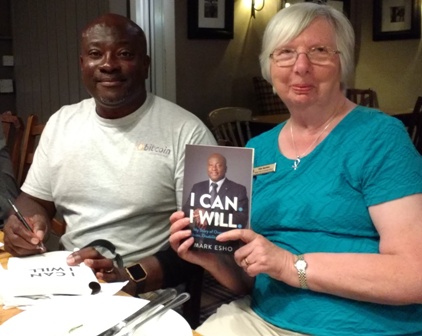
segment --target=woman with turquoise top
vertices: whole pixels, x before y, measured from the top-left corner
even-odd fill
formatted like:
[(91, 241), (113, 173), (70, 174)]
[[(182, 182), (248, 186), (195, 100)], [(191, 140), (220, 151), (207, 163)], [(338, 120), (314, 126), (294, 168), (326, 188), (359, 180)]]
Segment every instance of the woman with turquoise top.
[(275, 164), (275, 171), (255, 176), (253, 182), (251, 230), (232, 230), (217, 237), (218, 241), (241, 240), (245, 244), (231, 256), (195, 252), (189, 249), (192, 244), (187, 218), (180, 212), (172, 214), (170, 243), (182, 258), (205, 268), (222, 284), (237, 293), (245, 293), (244, 297), (220, 308), (196, 330), (203, 335), (333, 335), (338, 336), (361, 335), (422, 335), (422, 158), (413, 145), (402, 122), (378, 110), (356, 105), (345, 97), (346, 84), (353, 72), (354, 36), (352, 26), (343, 14), (330, 6), (311, 3), (299, 3), (282, 10), (273, 17), (265, 30), (260, 58), (262, 74), (289, 109), (290, 118), (273, 129), (250, 140), (247, 146), (255, 149), (254, 167)]

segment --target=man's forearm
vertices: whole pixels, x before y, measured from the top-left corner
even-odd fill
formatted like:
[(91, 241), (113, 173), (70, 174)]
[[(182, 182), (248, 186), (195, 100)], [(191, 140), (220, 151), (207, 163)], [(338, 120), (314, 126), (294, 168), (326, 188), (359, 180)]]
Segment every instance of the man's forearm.
[(200, 266), (192, 264), (180, 258), (174, 250), (170, 246), (166, 250), (160, 251), (155, 254), (155, 256), (160, 264), (163, 273), (162, 284), (163, 288), (170, 287), (174, 287), (182, 283), (186, 282), (193, 276), (202, 270)]
[(170, 248), (158, 252), (153, 256), (145, 257), (137, 262), (142, 265), (142, 267), (147, 274), (146, 280), (138, 284), (131, 280), (123, 290), (133, 295), (169, 287), (173, 287), (186, 282), (202, 269), (198, 266), (187, 262), (183, 260)]
[(24, 217), (29, 217), (37, 214), (46, 218), (50, 221), (54, 216), (56, 211), (54, 203), (35, 198), (23, 192), (18, 196), (15, 202), (16, 205)]
[(131, 280), (125, 269), (123, 276), (127, 278), (130, 282), (122, 289), (126, 292), (132, 295), (153, 291), (158, 289), (163, 288), (163, 273), (161, 265), (157, 258), (154, 256), (150, 256), (140, 260), (138, 263), (142, 265), (142, 269), (143, 268), (147, 275), (146, 280), (139, 283), (136, 283), (132, 278)]

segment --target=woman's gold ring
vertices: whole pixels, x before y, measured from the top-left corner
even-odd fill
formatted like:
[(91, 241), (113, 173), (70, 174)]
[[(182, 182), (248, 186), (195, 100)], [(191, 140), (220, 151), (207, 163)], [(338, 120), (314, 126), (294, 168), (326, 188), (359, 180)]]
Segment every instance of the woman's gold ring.
[(250, 264), (247, 259), (248, 258), (244, 258), (244, 261), (246, 265), (247, 266), (251, 265)]

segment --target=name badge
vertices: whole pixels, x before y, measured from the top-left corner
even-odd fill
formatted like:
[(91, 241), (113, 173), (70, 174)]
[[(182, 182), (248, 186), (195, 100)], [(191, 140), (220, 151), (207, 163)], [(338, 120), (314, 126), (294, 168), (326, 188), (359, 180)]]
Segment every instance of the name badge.
[(275, 172), (276, 168), (276, 163), (272, 163), (274, 164), (270, 164), (262, 166), (257, 167), (253, 169), (253, 174), (254, 176), (268, 173)]

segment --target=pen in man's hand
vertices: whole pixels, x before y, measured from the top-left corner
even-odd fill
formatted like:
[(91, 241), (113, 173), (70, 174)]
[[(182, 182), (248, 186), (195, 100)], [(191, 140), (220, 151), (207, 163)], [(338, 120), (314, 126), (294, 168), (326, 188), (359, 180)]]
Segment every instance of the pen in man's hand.
[[(25, 227), (25, 228), (33, 233), (34, 231), (17, 208), (13, 202), (9, 199), (8, 200), (9, 204), (10, 204), (14, 211), (16, 215), (20, 221)], [(42, 250), (46, 250), (46, 249), (42, 241), (40, 241), (39, 245), (38, 243), (38, 248)]]

